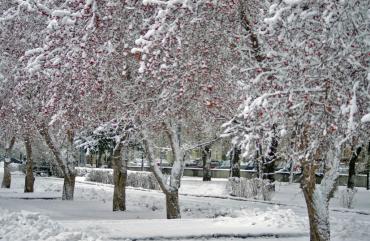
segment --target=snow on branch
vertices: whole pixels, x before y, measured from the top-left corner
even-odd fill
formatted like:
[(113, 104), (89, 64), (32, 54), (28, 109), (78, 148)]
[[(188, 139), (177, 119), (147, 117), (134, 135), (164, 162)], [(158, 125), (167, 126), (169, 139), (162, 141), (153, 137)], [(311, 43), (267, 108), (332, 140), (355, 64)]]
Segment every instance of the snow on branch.
[(370, 113), (369, 113), (365, 115), (361, 118), (361, 122), (363, 123), (367, 123), (370, 122)]
[(17, 5), (10, 8), (4, 12), (0, 18), (0, 22), (4, 21), (8, 21), (13, 19), (19, 15), (21, 11), (21, 9), (24, 9), (29, 12), (38, 12), (45, 16), (50, 16), (51, 14), (51, 10), (45, 5), (36, 0), (16, 0)]
[(356, 128), (356, 124), (354, 120), (354, 116), (358, 111), (356, 94), (359, 84), (358, 80), (353, 86), (352, 95), (352, 97), (349, 104), (350, 104), (349, 109), (348, 129), (347, 132), (350, 133), (354, 132)]

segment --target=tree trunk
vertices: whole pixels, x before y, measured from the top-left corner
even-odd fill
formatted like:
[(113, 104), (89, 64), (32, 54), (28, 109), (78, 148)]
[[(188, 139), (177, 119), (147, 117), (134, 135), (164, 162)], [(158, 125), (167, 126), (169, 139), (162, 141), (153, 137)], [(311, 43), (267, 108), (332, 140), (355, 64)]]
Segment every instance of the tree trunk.
[(181, 184), (181, 178), (183, 173), (184, 161), (184, 153), (181, 147), (179, 138), (179, 134), (180, 130), (176, 124), (163, 123), (166, 128), (166, 132), (170, 140), (171, 147), (175, 160), (173, 166), (171, 170), (170, 182), (168, 184), (166, 176), (165, 178), (159, 168), (154, 161), (154, 157), (152, 147), (148, 137), (148, 134), (144, 129), (142, 133), (143, 135), (143, 141), (146, 151), (147, 157), (150, 163), (150, 169), (154, 175), (166, 197), (166, 203), (167, 219), (174, 219), (181, 218), (179, 202), (178, 190)]
[(369, 190), (370, 188), (370, 142), (368, 143), (367, 156), (367, 182), (366, 189)]
[[(329, 204), (328, 202), (324, 203), (316, 203), (320, 201), (321, 200), (313, 199), (312, 194), (310, 197), (306, 198), (306, 202), (308, 213), (310, 229), (310, 241), (330, 241), (330, 232), (329, 213), (328, 214), (329, 207), (328, 209)], [(324, 205), (326, 207), (321, 210), (327, 212), (323, 215), (317, 211), (317, 207), (321, 207), (319, 206)]]
[(33, 173), (33, 165), (32, 152), (32, 148), (31, 141), (29, 136), (26, 136), (24, 141), (25, 145), (27, 159), (26, 164), (26, 170), (25, 183), (24, 192), (33, 192), (34, 190), (34, 181), (35, 179)]
[(66, 161), (66, 165), (63, 161), (60, 152), (55, 145), (48, 131), (48, 127), (45, 123), (41, 123), (39, 127), (38, 127), (40, 134), (44, 138), (45, 142), (54, 156), (54, 160), (58, 167), (62, 171), (64, 178), (64, 182), (63, 189), (62, 200), (73, 200), (74, 193), (75, 179), (76, 176), (74, 168), (74, 161), (75, 160), (73, 153), (73, 132), (70, 130), (67, 131), (67, 136), (68, 142), (67, 151), (69, 160)]
[(269, 161), (271, 162), (266, 162), (263, 166), (263, 178), (261, 179), (265, 179), (269, 180), (268, 189), (271, 191), (275, 191), (275, 181), (274, 174), (275, 168), (274, 161)]
[(237, 147), (234, 147), (232, 151), (231, 164), (231, 177), (240, 177), (240, 164), (239, 162), (241, 150)]
[(93, 158), (91, 153), (87, 154), (86, 155), (86, 164), (89, 164), (91, 168), (93, 165)]
[(274, 172), (275, 166), (273, 161), (269, 163), (265, 163), (264, 166), (263, 170), (264, 172), (263, 179), (267, 179), (271, 181), (269, 182), (274, 182), (275, 180), (274, 176)]
[(181, 218), (179, 202), (178, 190), (174, 192), (167, 192), (165, 193), (166, 197), (167, 218), (168, 219), (177, 219)]
[(355, 185), (355, 168), (356, 162), (358, 159), (359, 154), (361, 153), (362, 147), (360, 146), (358, 147), (357, 147), (355, 151), (352, 152), (351, 158), (349, 164), (349, 170), (348, 177), (347, 188), (354, 189)]
[(109, 151), (109, 155), (107, 159), (107, 162), (108, 168), (112, 168), (113, 166), (112, 162), (113, 154), (113, 150), (112, 147)]
[(1, 187), (3, 188), (7, 188), (9, 189), (11, 185), (11, 174), (9, 164), (10, 166), (10, 158), (5, 158), (4, 161), (4, 170), (2, 183)]
[(211, 155), (210, 148), (209, 146), (205, 146), (202, 150), (202, 154), (203, 168), (203, 181), (211, 181), (211, 176), (210, 163)]
[(126, 209), (126, 204), (125, 194), (126, 186), (127, 174), (127, 170), (126, 161), (124, 165), (122, 162), (122, 157), (121, 155), (122, 145), (120, 141), (116, 146), (113, 152), (113, 179), (114, 183), (113, 204), (113, 211), (125, 211)]
[(101, 150), (100, 151), (99, 149), (97, 158), (96, 163), (96, 167), (98, 168), (102, 166), (103, 165), (102, 162), (102, 158), (103, 154)]
[[(310, 241), (330, 241), (330, 234), (329, 211), (329, 198), (331, 191), (325, 194), (316, 189), (316, 179), (315, 172), (317, 168), (314, 164), (310, 163), (306, 163), (304, 166), (303, 177), (301, 185), (304, 195), (308, 213), (310, 229)], [(323, 186), (327, 184), (322, 183)]]
[(126, 210), (125, 195), (125, 191), (127, 176), (127, 171), (126, 173), (120, 169), (114, 168), (113, 174), (114, 176), (114, 185), (113, 204), (113, 211), (124, 211)]
[(275, 179), (274, 173), (275, 169), (275, 164), (276, 156), (278, 145), (278, 139), (277, 130), (276, 132), (277, 125), (273, 123), (271, 140), (269, 145), (267, 154), (264, 158), (263, 173), (263, 179), (268, 179), (270, 183), (271, 190), (275, 191), (275, 183), (274, 185)]
[(11, 178), (10, 165), (9, 167), (11, 160), (11, 152), (15, 143), (15, 137), (12, 137), (9, 144), (6, 148), (5, 150), (4, 165), (4, 171), (2, 183), (1, 187), (4, 188), (10, 188), (11, 184)]
[(290, 163), (289, 174), (289, 184), (292, 184), (293, 183), (294, 175), (294, 169), (296, 162), (293, 160), (292, 159)]
[(63, 192), (62, 196), (62, 200), (73, 200), (74, 196), (75, 181), (75, 177), (77, 177), (73, 174), (69, 174), (71, 175), (65, 175), (64, 177)]

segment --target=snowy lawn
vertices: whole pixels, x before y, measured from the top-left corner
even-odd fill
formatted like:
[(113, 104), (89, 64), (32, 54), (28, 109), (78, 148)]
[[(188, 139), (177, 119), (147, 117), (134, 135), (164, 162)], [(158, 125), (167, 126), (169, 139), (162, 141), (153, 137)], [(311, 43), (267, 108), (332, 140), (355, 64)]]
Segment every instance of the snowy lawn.
[[(305, 241), (309, 240), (308, 233), (309, 228), (303, 196), (297, 184), (278, 183), (274, 199), (270, 202), (229, 197), (225, 192), (226, 179), (216, 179), (210, 182), (202, 182), (200, 178), (184, 178), (180, 192), (181, 211), (183, 219), (179, 220), (165, 220), (165, 196), (159, 191), (128, 188), (127, 193), (127, 212), (112, 212), (112, 198), (113, 190), (112, 185), (85, 182), (81, 177), (76, 184), (75, 201), (60, 201), (63, 180), (58, 178), (36, 177), (35, 188), (35, 193), (23, 194), (24, 177), (21, 173), (12, 176), (12, 186), (10, 190), (0, 189), (0, 240), (144, 240), (246, 240), (288, 240)], [(331, 224), (333, 240), (340, 241), (344, 240), (363, 241), (368, 240), (368, 231), (370, 227), (370, 192), (359, 188), (353, 210), (339, 207), (338, 197), (334, 198), (331, 205)]]

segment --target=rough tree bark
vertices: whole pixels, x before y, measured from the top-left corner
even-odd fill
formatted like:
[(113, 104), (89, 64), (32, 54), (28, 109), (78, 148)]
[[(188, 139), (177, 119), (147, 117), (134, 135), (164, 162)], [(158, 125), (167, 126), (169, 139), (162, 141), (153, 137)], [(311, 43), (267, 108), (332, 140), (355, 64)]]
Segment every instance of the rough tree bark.
[[(334, 149), (328, 149), (328, 145), (321, 145), (311, 157), (312, 161), (304, 160), (301, 161), (303, 169), (301, 184), (301, 188), (304, 195), (308, 213), (310, 229), (310, 241), (330, 241), (329, 203), (330, 200), (333, 196), (339, 176), (338, 172), (341, 152), (341, 147), (345, 139), (340, 142), (335, 143), (335, 147), (331, 147)], [(316, 171), (319, 165), (314, 161), (320, 159), (325, 160), (327, 168), (320, 185), (316, 185)], [(309, 138), (308, 134), (309, 126), (305, 125), (302, 131), (302, 135), (299, 141), (299, 150), (306, 150), (309, 145)]]
[[(315, 173), (317, 168), (314, 164), (310, 163), (304, 165), (303, 178), (304, 181), (300, 184), (303, 191), (307, 208), (309, 220), (310, 230), (310, 241), (329, 241), (330, 239), (329, 207), (329, 197), (322, 196), (320, 192), (316, 188), (316, 178)], [(323, 204), (324, 208), (320, 208)]]
[(166, 207), (167, 219), (176, 219), (181, 218), (179, 200), (178, 191), (173, 191), (171, 192), (165, 192), (166, 198)]
[(27, 134), (24, 138), (24, 142), (26, 151), (27, 162), (26, 160), (26, 172), (25, 181), (24, 192), (33, 192), (34, 190), (34, 181), (35, 179), (33, 173), (33, 167), (32, 148), (31, 139)]
[(62, 200), (72, 200), (74, 199), (74, 195), (75, 181), (76, 175), (74, 174), (70, 174), (68, 175), (64, 175), (63, 191), (62, 196)]
[(67, 171), (64, 177), (64, 182), (62, 200), (73, 200), (74, 196), (75, 182), (76, 174), (74, 170), (75, 157), (74, 155), (75, 153), (73, 143), (74, 139), (74, 135), (73, 131), (69, 129), (68, 131), (67, 129), (67, 158), (66, 163)]
[(355, 169), (356, 163), (361, 152), (362, 151), (362, 147), (360, 146), (355, 149), (357, 150), (352, 151), (352, 154), (349, 163), (349, 168), (348, 177), (347, 188), (352, 189), (354, 189), (355, 185)]
[(211, 171), (210, 166), (211, 156), (210, 145), (209, 147), (208, 145), (203, 148), (202, 147), (202, 152), (203, 170), (203, 181), (211, 181)]
[(231, 154), (231, 177), (239, 177), (240, 179), (240, 157), (241, 151), (239, 147), (234, 146), (232, 151)]
[(8, 145), (5, 149), (4, 166), (4, 171), (2, 183), (1, 187), (4, 188), (10, 188), (11, 184), (11, 178), (10, 165), (9, 167), (11, 160), (11, 152), (15, 143), (15, 137), (13, 136), (10, 141)]
[(113, 152), (113, 180), (114, 184), (113, 203), (113, 211), (125, 211), (126, 209), (126, 200), (125, 196), (127, 175), (127, 163), (124, 161), (123, 163), (121, 152), (122, 154), (122, 144), (120, 140), (116, 145)]
[[(64, 182), (63, 189), (62, 200), (73, 200), (74, 194), (75, 179), (76, 175), (73, 165), (73, 160), (66, 160), (66, 163), (62, 159), (61, 154), (55, 145), (48, 131), (48, 128), (45, 123), (41, 123), (39, 127), (39, 132), (44, 139), (47, 145), (53, 154), (55, 163), (62, 172), (64, 176)], [(73, 159), (74, 158), (72, 153), (73, 133), (70, 131), (67, 132), (68, 144), (69, 145), (67, 148), (69, 154), (69, 158)]]

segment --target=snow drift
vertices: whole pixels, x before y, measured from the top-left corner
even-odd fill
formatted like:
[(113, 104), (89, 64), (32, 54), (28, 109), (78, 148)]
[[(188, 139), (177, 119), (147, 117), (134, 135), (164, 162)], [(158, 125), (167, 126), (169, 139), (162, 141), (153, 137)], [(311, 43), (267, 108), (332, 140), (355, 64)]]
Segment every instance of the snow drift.
[(15, 212), (11, 212), (4, 209), (0, 209), (0, 240), (7, 241), (28, 241), (32, 240), (33, 241), (101, 241), (101, 239), (90, 231), (89, 235), (84, 232), (70, 231), (62, 226), (58, 223), (49, 219), (48, 217), (41, 215), (37, 213), (33, 213), (25, 211)]

